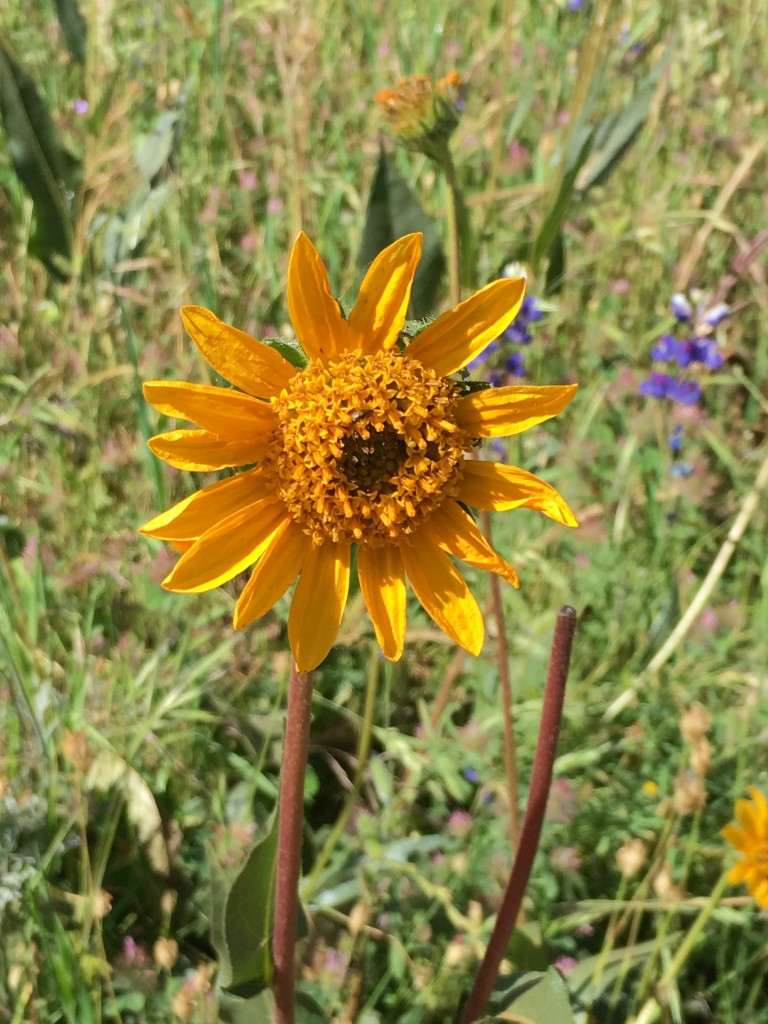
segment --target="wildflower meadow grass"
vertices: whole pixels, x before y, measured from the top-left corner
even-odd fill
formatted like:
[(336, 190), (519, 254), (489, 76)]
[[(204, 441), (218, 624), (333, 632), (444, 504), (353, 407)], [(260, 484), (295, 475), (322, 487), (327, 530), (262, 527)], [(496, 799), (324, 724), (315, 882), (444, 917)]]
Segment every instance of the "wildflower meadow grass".
[[(191, 4), (6, 0), (0, 22), (0, 1024), (290, 1023), (401, 1024), (511, 1020), (550, 1024), (768, 1024), (768, 205), (768, 3), (631, 2), (308, 4), (263, 0)], [(557, 692), (567, 672), (563, 635), (577, 623), (562, 713)]]

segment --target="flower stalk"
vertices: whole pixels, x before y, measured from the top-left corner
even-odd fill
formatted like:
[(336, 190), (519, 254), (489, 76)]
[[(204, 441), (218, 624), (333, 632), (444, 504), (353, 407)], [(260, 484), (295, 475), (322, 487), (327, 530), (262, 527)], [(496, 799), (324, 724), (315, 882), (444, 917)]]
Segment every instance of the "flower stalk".
[(460, 1019), (460, 1024), (471, 1024), (482, 1016), (488, 1004), (502, 961), (515, 926), (539, 842), (550, 788), (562, 714), (564, 695), (577, 619), (575, 609), (564, 605), (558, 613), (548, 669), (539, 734), (533, 767), (529, 797), (516, 856), (488, 946), (473, 987)]
[(295, 954), (298, 905), (298, 888), (301, 870), (304, 783), (308, 752), (312, 694), (312, 672), (299, 672), (292, 658), (288, 695), (287, 714), (279, 802), (278, 836), (273, 945), (274, 974), (273, 983), (277, 1024), (294, 1024)]

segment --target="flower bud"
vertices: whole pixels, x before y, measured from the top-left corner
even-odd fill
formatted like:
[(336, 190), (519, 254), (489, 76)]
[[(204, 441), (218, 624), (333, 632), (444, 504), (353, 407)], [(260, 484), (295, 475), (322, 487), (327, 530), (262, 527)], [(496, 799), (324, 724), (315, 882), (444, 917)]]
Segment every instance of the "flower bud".
[(711, 724), (711, 718), (708, 712), (702, 705), (697, 703), (682, 713), (679, 722), (679, 728), (684, 741), (694, 743), (708, 732)]
[(711, 762), (711, 745), (706, 737), (702, 737), (693, 747), (690, 756), (690, 764), (692, 769), (701, 776), (707, 775)]
[(645, 863), (647, 856), (647, 851), (644, 843), (639, 839), (635, 839), (621, 846), (616, 854), (616, 859), (622, 875), (625, 879), (630, 879), (636, 875), (642, 868)]
[(153, 947), (153, 954), (156, 965), (164, 970), (169, 971), (173, 968), (178, 959), (179, 953), (178, 943), (173, 938), (159, 938), (155, 943)]
[(673, 804), (677, 812), (682, 815), (687, 815), (702, 810), (706, 802), (707, 796), (703, 777), (695, 772), (687, 771), (679, 775), (675, 782), (673, 797)]
[(411, 75), (398, 82), (393, 88), (376, 92), (375, 97), (395, 137), (407, 148), (424, 154), (440, 163), (446, 151), (447, 142), (457, 125), (463, 104), (460, 88), (461, 82), (459, 74), (453, 71), (436, 83), (427, 75)]

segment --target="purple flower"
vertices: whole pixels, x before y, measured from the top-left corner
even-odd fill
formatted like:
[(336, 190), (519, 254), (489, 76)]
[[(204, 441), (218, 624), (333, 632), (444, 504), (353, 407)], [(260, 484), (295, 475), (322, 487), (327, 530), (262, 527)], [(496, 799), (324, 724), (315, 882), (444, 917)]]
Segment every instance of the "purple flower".
[(649, 377), (639, 385), (639, 392), (645, 396), (659, 399), (668, 397), (669, 387), (673, 380), (667, 373), (652, 372)]
[(688, 322), (692, 319), (693, 313), (693, 309), (687, 297), (682, 293), (675, 293), (670, 300), (670, 309), (677, 320), (681, 322)]
[(725, 302), (719, 302), (705, 313), (704, 318), (705, 323), (713, 327), (718, 325), (726, 317), (730, 314), (730, 308)]
[(518, 352), (514, 352), (508, 356), (505, 364), (508, 372), (512, 375), (517, 377), (521, 377), (525, 375), (525, 367), (522, 354)]
[(670, 476), (675, 479), (683, 479), (692, 475), (694, 471), (694, 468), (691, 464), (683, 462), (675, 462), (670, 469)]
[(478, 370), (487, 362), (490, 355), (498, 349), (498, 339), (486, 346), (482, 353), (468, 363), (466, 368), (471, 372)]
[(447, 824), (447, 829), (450, 834), (460, 838), (466, 836), (472, 828), (472, 817), (466, 810), (458, 809), (451, 812)]
[[(714, 339), (706, 337), (693, 337), (688, 344), (690, 348), (691, 362), (702, 362), (708, 369), (713, 370), (719, 369), (724, 364), (724, 358), (720, 352), (717, 344)], [(681, 366), (685, 364), (680, 363)]]
[(504, 332), (502, 336), (506, 341), (521, 345), (527, 345), (531, 343), (533, 339), (528, 328), (528, 324), (523, 318), (517, 317)]
[(487, 447), (487, 451), (493, 454), (495, 461), (506, 463), (508, 459), (508, 452), (502, 440), (497, 438), (492, 440), (491, 440)]
[(665, 373), (652, 372), (646, 380), (642, 381), (639, 387), (639, 392), (645, 396), (659, 399), (666, 398), (681, 405), (695, 405), (701, 397), (702, 391), (700, 385), (692, 381), (679, 380)]
[(536, 322), (542, 319), (543, 315), (538, 299), (534, 296), (526, 294), (522, 302), (516, 319), (524, 318), (531, 322)]
[(562, 955), (556, 959), (553, 965), (563, 976), (566, 976), (578, 965), (578, 961), (573, 957), (566, 955)]
[(73, 110), (77, 115), (81, 116), (87, 113), (89, 108), (88, 100), (81, 98), (77, 99), (73, 100), (71, 105)]
[(683, 428), (682, 424), (676, 424), (668, 438), (668, 445), (671, 450), (678, 453), (681, 450), (683, 437)]
[(492, 387), (501, 387), (504, 383), (504, 376), (500, 370), (492, 370), (488, 376), (488, 380)]
[(462, 774), (466, 780), (472, 783), (477, 783), (479, 780), (479, 774), (472, 766), (465, 768)]
[(656, 344), (651, 351), (651, 358), (655, 361), (659, 361), (663, 362), (674, 361), (680, 362), (680, 358), (682, 347), (686, 344), (672, 335), (665, 334), (659, 337)]
[(683, 381), (671, 379), (667, 393), (667, 397), (674, 402), (685, 406), (694, 405), (698, 402), (702, 394), (702, 390), (699, 384), (693, 381)]

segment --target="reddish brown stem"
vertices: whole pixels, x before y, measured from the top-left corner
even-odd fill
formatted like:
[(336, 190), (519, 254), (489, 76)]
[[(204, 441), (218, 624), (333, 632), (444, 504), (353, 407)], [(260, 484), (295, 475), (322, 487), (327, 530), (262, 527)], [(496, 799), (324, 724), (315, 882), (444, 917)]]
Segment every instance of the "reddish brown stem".
[(287, 714), (280, 788), (273, 949), (274, 969), (273, 990), (275, 999), (277, 1024), (295, 1024), (295, 954), (298, 907), (298, 890), (301, 868), (304, 784), (309, 740), (312, 692), (312, 673), (299, 673), (292, 659), (291, 674), (289, 684)]
[(531, 785), (517, 853), (486, 953), (460, 1020), (460, 1024), (471, 1024), (482, 1016), (487, 1006), (505, 953), (515, 926), (539, 842), (552, 776), (573, 639), (576, 626), (576, 611), (565, 605), (558, 613), (550, 657), (538, 741), (533, 765)]
[[(490, 582), (493, 614), (496, 624), (497, 657), (501, 690), (504, 739), (504, 756), (510, 812), (509, 828), (512, 850), (516, 851), (519, 841), (520, 829), (519, 801), (517, 775), (517, 751), (514, 730), (514, 711), (512, 687), (509, 669), (509, 654), (499, 576), (491, 573)], [(488, 542), (492, 544), (491, 525), (490, 514), (486, 511), (480, 511), (480, 519), (483, 532)]]

